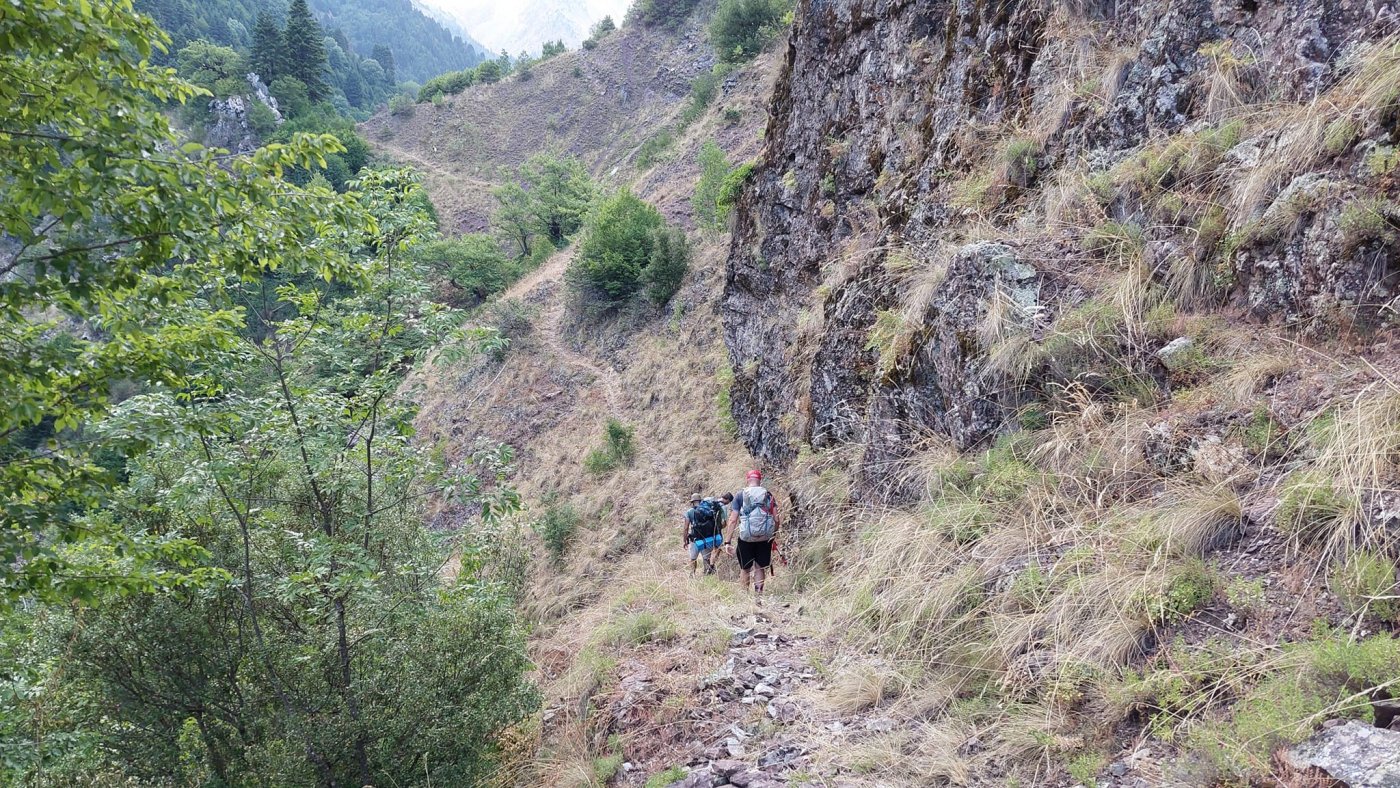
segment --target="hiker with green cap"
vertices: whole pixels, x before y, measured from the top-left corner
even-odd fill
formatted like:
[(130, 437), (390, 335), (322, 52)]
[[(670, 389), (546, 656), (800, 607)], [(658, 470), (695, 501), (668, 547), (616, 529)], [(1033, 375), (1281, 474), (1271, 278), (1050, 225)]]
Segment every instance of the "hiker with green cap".
[(715, 570), (713, 556), (723, 543), (723, 531), (724, 523), (723, 508), (716, 500), (704, 498), (697, 493), (690, 496), (690, 507), (683, 516), (683, 545), (688, 549), (690, 574), (694, 576), (699, 560), (703, 560), (706, 574), (713, 574)]
[(740, 569), (740, 583), (746, 589), (750, 587), (750, 576), (756, 601), (761, 605), (765, 575), (771, 572), (773, 545), (779, 526), (775, 500), (771, 493), (762, 486), (762, 473), (755, 469), (746, 474), (744, 489), (735, 494), (730, 506), (729, 525), (736, 541), (736, 555)]

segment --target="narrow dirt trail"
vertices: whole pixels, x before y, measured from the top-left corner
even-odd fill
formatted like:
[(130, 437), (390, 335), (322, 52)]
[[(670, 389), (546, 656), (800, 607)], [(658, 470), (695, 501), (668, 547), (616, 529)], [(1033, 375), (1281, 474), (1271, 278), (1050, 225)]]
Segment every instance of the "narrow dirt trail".
[[(544, 345), (552, 355), (565, 365), (585, 372), (592, 376), (595, 384), (601, 391), (610, 417), (626, 423), (626, 406), (617, 371), (608, 369), (590, 357), (575, 350), (565, 338), (564, 326), (566, 302), (563, 275), (574, 259), (575, 247), (570, 247), (550, 257), (548, 262), (520, 284), (526, 292), (549, 282), (554, 283), (554, 290), (544, 315), (540, 335)], [(633, 435), (645, 459), (669, 493), (680, 495), (685, 491), (680, 489), (673, 467), (644, 435)]]
[[(811, 642), (796, 633), (796, 616), (781, 596), (774, 596), (765, 607), (756, 607), (744, 593), (735, 602), (717, 603), (731, 633), (722, 661), (698, 661), (689, 703), (695, 737), (681, 749), (671, 746), (664, 751), (665, 765), (684, 765), (688, 770), (681, 786), (744, 786), (768, 788), (786, 784), (786, 775), (805, 766), (811, 747), (803, 745), (811, 713), (798, 695), (816, 678), (807, 657)], [(611, 417), (630, 424), (629, 412), (635, 409), (622, 384), (622, 373), (574, 348), (567, 336), (565, 272), (574, 259), (574, 248), (557, 253), (503, 297), (522, 297), (543, 287), (552, 288), (536, 333), (546, 354), (562, 365), (587, 374)], [(630, 723), (645, 717), (644, 706), (662, 701), (658, 678), (640, 662), (624, 661), (619, 687), (622, 694), (612, 705), (613, 716), (624, 735)], [(634, 436), (640, 454), (654, 471), (664, 490), (678, 501), (687, 491), (679, 482), (669, 458), (647, 436), (643, 429)], [(649, 759), (635, 769), (618, 773), (615, 785), (642, 785), (659, 764)], [(666, 538), (650, 548), (663, 565), (674, 545)], [(687, 581), (677, 566), (677, 582)]]
[(414, 168), (427, 172), (434, 176), (460, 184), (467, 184), (488, 190), (494, 188), (497, 184), (481, 179), (465, 175), (446, 169), (436, 162), (416, 153), (383, 140), (379, 140), (374, 144), (392, 159), (413, 165)]

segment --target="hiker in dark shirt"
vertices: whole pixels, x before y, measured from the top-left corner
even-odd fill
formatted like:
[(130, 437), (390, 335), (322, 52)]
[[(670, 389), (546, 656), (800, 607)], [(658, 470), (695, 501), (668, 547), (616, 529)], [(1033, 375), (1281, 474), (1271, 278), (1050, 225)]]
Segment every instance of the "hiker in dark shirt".
[(690, 507), (683, 516), (683, 544), (688, 549), (690, 575), (694, 575), (698, 561), (703, 560), (706, 574), (713, 574), (715, 570), (713, 559), (715, 553), (723, 545), (724, 507), (717, 500), (704, 498), (698, 493), (691, 496)]

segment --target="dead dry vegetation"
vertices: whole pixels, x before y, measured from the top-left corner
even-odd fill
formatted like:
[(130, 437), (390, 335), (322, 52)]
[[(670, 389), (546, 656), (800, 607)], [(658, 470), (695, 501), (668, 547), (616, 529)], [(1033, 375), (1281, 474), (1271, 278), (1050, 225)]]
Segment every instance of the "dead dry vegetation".
[[(830, 681), (816, 698), (834, 720), (854, 714), (897, 722), (888, 732), (827, 735), (827, 763), (892, 784), (1092, 784), (1108, 763), (1122, 759), (1136, 776), (1161, 784), (1274, 783), (1297, 779), (1274, 756), (1331, 717), (1384, 721), (1400, 664), (1395, 506), (1400, 485), (1400, 369), (1392, 303), (1326, 303), (1306, 322), (1280, 328), (1241, 325), (1236, 263), (1239, 252), (1286, 241), (1316, 214), (1338, 215), (1343, 245), (1387, 250), (1396, 240), (1393, 169), (1385, 138), (1400, 98), (1400, 41), (1390, 38), (1355, 48), (1335, 86), (1307, 104), (1273, 104), (1229, 42), (1201, 51), (1211, 62), (1206, 117), (1180, 133), (1152, 141), (1100, 170), (1078, 160), (1046, 164), (1054, 137), (1106, 104), (1122, 55), (1108, 45), (1083, 45), (1085, 20), (1063, 20), (1064, 94), (1043, 99), (1018, 127), (977, 133), (1003, 139), (975, 170), (945, 180), (947, 201), (962, 210), (963, 224), (941, 234), (947, 243), (865, 248), (859, 236), (838, 256), (808, 311), (820, 315), (833, 286), (870, 267), (849, 261), (879, 256), (902, 304), (879, 314), (868, 339), (882, 375), (897, 372), (927, 332), (928, 293), (943, 280), (951, 246), (983, 239), (1008, 243), (1056, 284), (1057, 297), (1030, 316), (1002, 286), (985, 303), (982, 375), (1024, 396), (1004, 435), (980, 451), (960, 455), (935, 435), (904, 467), (887, 469), (924, 492), (919, 504), (894, 510), (846, 507), (861, 447), (802, 454), (790, 482), (815, 514), (800, 576), (829, 637)], [(1242, 147), (1257, 153), (1253, 164), (1240, 161)]]
[[(1240, 322), (1235, 254), (1296, 233), (1299, 216), (1340, 200), (1345, 244), (1395, 244), (1394, 150), (1377, 142), (1400, 97), (1400, 42), (1388, 39), (1356, 50), (1340, 83), (1307, 105), (1270, 103), (1243, 53), (1213, 48), (1204, 120), (1098, 168), (1045, 155), (1069, 121), (1107, 105), (1128, 52), (1088, 38), (1079, 19), (1063, 45), (1063, 93), (1043, 99), (975, 169), (945, 179), (946, 199), (963, 217), (941, 245), (892, 242), (880, 234), (874, 206), (850, 206), (853, 232), (799, 321), (803, 337), (820, 335), (827, 296), (852, 276), (885, 275), (905, 299), (878, 319), (868, 339), (883, 374), (896, 372), (925, 336), (928, 307), (955, 245), (974, 240), (1010, 242), (1066, 295), (1033, 315), (1003, 287), (993, 291), (977, 338), (986, 353), (982, 375), (1027, 396), (995, 443), (963, 454), (934, 434), (900, 467), (881, 469), (923, 492), (917, 504), (890, 510), (851, 503), (862, 445), (804, 452), (778, 484), (804, 503), (799, 557), (775, 586), (802, 611), (792, 626), (820, 641), (809, 660), (821, 678), (799, 723), (813, 782), (984, 785), (1091, 784), (1109, 763), (1128, 757), (1135, 774), (1167, 785), (1294, 780), (1274, 755), (1330, 717), (1374, 718), (1400, 674), (1395, 527), (1400, 485), (1400, 343), (1390, 333), (1393, 305), (1333, 303), (1308, 323), (1267, 330)], [(600, 324), (563, 311), (562, 254), (507, 293), (481, 319), (511, 326), (512, 344), (501, 360), (432, 369), (423, 380), (421, 434), (454, 463), (469, 463), (480, 440), (515, 446), (513, 478), (531, 507), (483, 548), (491, 570), (519, 583), (546, 710), (510, 734), (503, 783), (560, 785), (630, 784), (691, 758), (700, 727), (694, 681), (723, 650), (744, 603), (728, 579), (687, 581), (673, 521), (690, 491), (721, 491), (750, 463), (727, 413), (728, 365), (717, 322), (726, 238), (700, 242), (691, 274), (668, 315), (625, 315)], [(648, 58), (646, 40), (617, 35), (592, 52), (562, 56), (538, 67), (532, 83), (475, 88), (406, 122), (380, 118), (367, 133), (390, 155), (406, 150), (446, 171), (434, 194), (462, 226), (485, 195), (461, 184), (556, 144), (633, 187), (673, 218), (685, 217), (700, 142), (716, 136), (735, 163), (758, 154), (757, 128), (775, 64), (767, 54), (647, 172), (627, 171), (628, 153), (675, 116), (684, 89), (609, 72), (628, 52)], [(635, 449), (589, 471), (584, 455), (607, 445), (610, 419), (635, 436)], [(620, 720), (621, 681), (642, 667), (657, 678), (647, 697)], [(537, 139), (518, 131), (569, 106), (581, 116), (551, 120)], [(444, 502), (437, 511), (445, 528), (471, 515)], [(1332, 173), (1322, 184), (1289, 185), (1314, 169)], [(1241, 166), (1239, 145), (1258, 149), (1255, 165)], [(741, 124), (723, 118), (731, 105), (744, 106)], [(618, 776), (623, 759), (639, 767), (632, 777)], [(804, 433), (799, 406), (790, 431)]]

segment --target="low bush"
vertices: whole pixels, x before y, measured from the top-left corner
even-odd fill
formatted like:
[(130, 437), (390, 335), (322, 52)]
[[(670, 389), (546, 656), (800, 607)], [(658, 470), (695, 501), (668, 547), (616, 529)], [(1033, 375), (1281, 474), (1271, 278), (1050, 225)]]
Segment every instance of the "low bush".
[(1387, 622), (1395, 622), (1400, 616), (1400, 589), (1396, 582), (1396, 565), (1391, 559), (1380, 553), (1372, 551), (1360, 551), (1350, 556), (1332, 572), (1331, 587), (1352, 615), (1359, 616), (1368, 614)]
[(758, 54), (791, 20), (791, 4), (785, 0), (722, 0), (711, 21), (710, 38), (716, 52), (722, 61), (730, 63), (744, 62)]
[(586, 470), (596, 475), (608, 473), (620, 467), (631, 463), (635, 455), (634, 430), (615, 419), (609, 419), (605, 426), (605, 440), (603, 446), (593, 449), (585, 456), (584, 465)]
[(468, 69), (459, 71), (449, 72), (438, 75), (426, 81), (418, 91), (417, 100), (420, 103), (432, 101), (441, 96), (459, 94), (465, 90), (477, 81), (476, 71)]
[(729, 166), (723, 150), (712, 140), (706, 140), (699, 153), (700, 176), (696, 183), (692, 199), (692, 208), (697, 222), (700, 226), (712, 230), (722, 229), (728, 214), (728, 206), (721, 208), (720, 200), (725, 182), (729, 174)]
[(629, 19), (648, 27), (662, 27), (675, 30), (682, 24), (698, 4), (698, 0), (638, 0), (629, 11)]
[(683, 233), (667, 226), (657, 210), (624, 189), (602, 203), (590, 217), (577, 259), (568, 274), (570, 284), (583, 291), (592, 309), (604, 311), (621, 306), (643, 291), (655, 304), (664, 304), (679, 287), (685, 273), (689, 252)]
[(539, 521), (532, 526), (543, 542), (550, 557), (556, 563), (561, 560), (573, 539), (578, 528), (580, 517), (571, 505), (565, 504), (548, 507)]
[(667, 303), (681, 286), (687, 271), (690, 252), (689, 243), (684, 232), (678, 228), (665, 226), (655, 230), (652, 252), (649, 263), (640, 273), (646, 297), (658, 306)]
[(406, 117), (410, 117), (414, 114), (415, 108), (415, 100), (404, 94), (397, 94), (388, 101), (388, 107), (391, 114), (395, 116)]
[(638, 149), (635, 161), (637, 167), (644, 170), (649, 168), (661, 160), (662, 154), (666, 152), (675, 141), (675, 132), (669, 128), (663, 128), (651, 137), (644, 141)]
[(470, 306), (484, 301), (491, 296), (504, 290), (524, 273), (524, 266), (521, 261), (511, 259), (501, 249), (496, 239), (487, 234), (470, 234), (454, 238), (442, 239), (424, 244), (414, 249), (411, 255), (419, 262), (463, 293), (463, 305)]
[(751, 160), (740, 164), (726, 174), (722, 181), (716, 201), (717, 207), (721, 210), (727, 212), (737, 203), (743, 191), (752, 179), (757, 161)]

